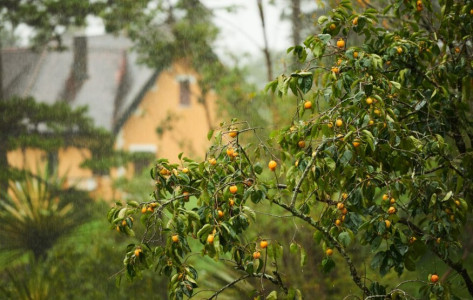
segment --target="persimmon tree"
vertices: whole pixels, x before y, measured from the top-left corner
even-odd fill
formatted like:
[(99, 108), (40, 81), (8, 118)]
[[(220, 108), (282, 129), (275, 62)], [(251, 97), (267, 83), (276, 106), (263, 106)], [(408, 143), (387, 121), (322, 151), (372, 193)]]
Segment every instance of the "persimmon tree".
[[(318, 28), (303, 43), (288, 49), (305, 67), (290, 74), (283, 74), (267, 85), (267, 90), (295, 102), (292, 121), (273, 133), (268, 141), (259, 136), (258, 130), (247, 123), (234, 120), (209, 134), (213, 141), (205, 161), (200, 162), (179, 156), (180, 163), (174, 164), (160, 158), (150, 172), (156, 184), (148, 202), (117, 203), (108, 213), (108, 220), (117, 231), (134, 236), (134, 223), (141, 223), (145, 230), (137, 243), (130, 244), (126, 251), (123, 271), (130, 279), (151, 268), (169, 277), (169, 298), (199, 297), (199, 270), (193, 267), (190, 257), (196, 254), (208, 256), (242, 273), (238, 278), (210, 294), (209, 299), (214, 299), (239, 282), (252, 278), (261, 279), (258, 297), (292, 299), (302, 299), (302, 294), (281, 269), (280, 259), (286, 255), (299, 255), (303, 266), (308, 251), (294, 238), (289, 245), (263, 235), (253, 236), (252, 226), (262, 210), (276, 207), (313, 229), (315, 248), (326, 254), (319, 264), (327, 273), (335, 267), (334, 255), (341, 256), (359, 290), (355, 298), (383, 299), (387, 297), (411, 299), (401, 283), (377, 281), (367, 278), (353, 259), (352, 245), (357, 244), (370, 250), (369, 265), (383, 275), (393, 270), (399, 274), (416, 270), (416, 262), (426, 257), (443, 262), (452, 270), (442, 278), (434, 268), (421, 280), (411, 277), (424, 297), (453, 297), (452, 278), (461, 279), (460, 285), (473, 297), (473, 282), (463, 261), (468, 257), (468, 249), (462, 249), (462, 235), (471, 216), (473, 167), (471, 107), (473, 78), (472, 61), (473, 1), (388, 1), (382, 12), (371, 7), (361, 12), (354, 12), (351, 2), (344, 0), (326, 16), (318, 17)], [(251, 135), (257, 143), (245, 143)]]

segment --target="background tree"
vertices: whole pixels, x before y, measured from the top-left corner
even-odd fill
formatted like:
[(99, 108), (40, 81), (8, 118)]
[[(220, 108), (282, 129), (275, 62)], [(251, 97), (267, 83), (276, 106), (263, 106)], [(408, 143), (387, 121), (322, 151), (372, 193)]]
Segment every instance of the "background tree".
[[(473, 284), (466, 263), (471, 260), (462, 248), (463, 233), (471, 214), (472, 127), (470, 107), (471, 103), (473, 1), (440, 1), (392, 1), (381, 11), (371, 8), (355, 13), (350, 1), (343, 1), (326, 15), (318, 18), (320, 31), (312, 33), (304, 42), (289, 49), (305, 67), (270, 82), (267, 88), (282, 96), (292, 92), (297, 98), (291, 123), (274, 133), (268, 144), (263, 141), (255, 128), (243, 123), (230, 122), (215, 133), (214, 145), (210, 148), (207, 161), (197, 162), (183, 157), (181, 164), (170, 164), (164, 159), (157, 161), (151, 172), (156, 187), (149, 201), (139, 203), (131, 201), (111, 208), (108, 220), (123, 233), (134, 234), (130, 225), (121, 223), (141, 211), (141, 219), (147, 230), (139, 243), (130, 245), (124, 260), (127, 276), (133, 278), (151, 266), (159, 272), (170, 277), (169, 292), (172, 299), (197, 294), (198, 270), (191, 264), (196, 252), (211, 257), (240, 272), (239, 276), (213, 293), (198, 292), (211, 300), (240, 282), (255, 278), (259, 281), (253, 297), (301, 299), (300, 291), (291, 287), (291, 279), (283, 275), (282, 260), (285, 255), (296, 255), (303, 267), (308, 259), (306, 247), (295, 236), (289, 243), (274, 233), (261, 232), (255, 235), (253, 223), (265, 206), (277, 207), (276, 219), (289, 218), (312, 229), (315, 242), (324, 253), (320, 268), (326, 272), (333, 271), (336, 261), (345, 264), (359, 292), (351, 292), (358, 298), (412, 297), (411, 293), (430, 298), (473, 295)], [(365, 272), (361, 261), (352, 259), (355, 252), (370, 261), (370, 267), (381, 275), (414, 271), (426, 259), (433, 261), (423, 280), (412, 279), (396, 283)], [(256, 144), (242, 143), (241, 136), (255, 133), (260, 142)], [(363, 43), (349, 45), (347, 38), (357, 36)], [(439, 264), (452, 269), (441, 277)]]

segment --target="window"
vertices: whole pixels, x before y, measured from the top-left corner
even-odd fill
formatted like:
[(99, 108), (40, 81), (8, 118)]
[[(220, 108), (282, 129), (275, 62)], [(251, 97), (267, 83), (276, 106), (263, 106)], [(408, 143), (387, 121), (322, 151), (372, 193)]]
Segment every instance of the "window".
[(186, 107), (190, 106), (190, 83), (189, 79), (181, 79), (183, 80), (179, 80), (180, 88), (180, 105)]
[(151, 163), (155, 160), (156, 156), (157, 149), (156, 145), (150, 144), (131, 144), (128, 151), (132, 152), (132, 160), (134, 164), (134, 174), (138, 174), (142, 173), (145, 169), (149, 168)]

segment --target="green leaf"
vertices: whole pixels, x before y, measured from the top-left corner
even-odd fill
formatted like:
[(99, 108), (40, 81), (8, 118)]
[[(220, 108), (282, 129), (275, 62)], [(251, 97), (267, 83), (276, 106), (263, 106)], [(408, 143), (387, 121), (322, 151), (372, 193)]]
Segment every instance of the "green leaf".
[(401, 84), (397, 82), (394, 81), (390, 81), (391, 84), (397, 89), (401, 89)]
[(306, 76), (298, 79), (298, 84), (300, 89), (301, 89), (304, 94), (308, 93), (311, 89), (313, 81), (313, 79), (311, 75), (310, 76)]
[(343, 232), (339, 234), (338, 239), (340, 242), (345, 248), (349, 246), (351, 242), (351, 238), (349, 233), (347, 232)]
[(334, 160), (329, 157), (325, 157), (324, 160), (326, 164), (329, 168), (330, 170), (334, 171), (336, 167), (336, 164)]
[(214, 133), (214, 130), (212, 129), (210, 130), (209, 131), (207, 135), (207, 139), (210, 141)]
[(318, 38), (325, 44), (326, 44), (331, 40), (332, 36), (329, 34), (318, 34)]
[(266, 300), (277, 300), (277, 293), (276, 291), (272, 291), (266, 298)]
[(317, 21), (319, 25), (321, 25), (327, 21), (328, 19), (328, 17), (326, 16), (322, 16), (320, 17), (319, 17)]
[(449, 191), (442, 200), (442, 202), (448, 201), (453, 195), (453, 192), (451, 191)]
[(321, 231), (317, 230), (316, 230), (313, 235), (314, 240), (316, 244), (320, 244), (321, 240), (322, 240), (323, 234)]
[(362, 131), (365, 137), (366, 142), (368, 143), (372, 151), (375, 151), (375, 148), (374, 137), (371, 132), (367, 130), (364, 130)]
[(385, 252), (378, 252), (373, 258), (371, 262), (371, 267), (374, 269), (378, 269), (381, 263), (384, 259), (385, 257)]
[(234, 240), (237, 239), (237, 236), (235, 232), (231, 226), (231, 225), (226, 222), (224, 222), (220, 224), (222, 225), (222, 226), (227, 232)]
[(300, 265), (301, 267), (305, 266), (305, 265), (307, 261), (307, 257), (306, 252), (303, 247), (300, 247), (301, 251)]
[(329, 257), (322, 260), (322, 271), (325, 273), (329, 273), (335, 266), (335, 262)]
[(340, 158), (340, 163), (343, 165), (348, 164), (351, 160), (353, 156), (352, 152), (349, 150), (345, 150), (345, 151), (341, 157)]
[(140, 205), (139, 204), (137, 201), (129, 200), (131, 201), (127, 201), (127, 203), (128, 205), (133, 207), (136, 208)]

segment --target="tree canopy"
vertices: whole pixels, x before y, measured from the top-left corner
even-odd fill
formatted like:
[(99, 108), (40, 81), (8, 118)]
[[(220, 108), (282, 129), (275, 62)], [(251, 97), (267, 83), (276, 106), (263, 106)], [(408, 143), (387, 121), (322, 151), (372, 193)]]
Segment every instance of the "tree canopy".
[[(245, 122), (231, 121), (209, 135), (214, 141), (205, 161), (199, 162), (180, 156), (180, 164), (171, 164), (165, 159), (158, 160), (150, 173), (156, 185), (148, 201), (119, 203), (109, 211), (108, 220), (119, 232), (134, 235), (134, 220), (140, 220), (146, 230), (139, 240), (128, 246), (124, 261), (124, 272), (131, 279), (150, 267), (170, 277), (169, 294), (172, 299), (191, 297), (200, 291), (212, 299), (242, 281), (257, 277), (260, 281), (251, 295), (268, 299), (301, 299), (301, 292), (285, 275), (281, 260), (288, 255), (300, 256), (302, 267), (311, 253), (323, 250), (324, 258), (319, 262), (325, 273), (335, 269), (335, 256), (341, 256), (340, 262), (348, 266), (351, 279), (359, 287), (354, 297), (376, 299), (394, 297), (405, 299), (412, 297), (404, 289), (404, 284), (415, 282), (422, 297), (441, 298), (469, 294), (473, 297), (473, 283), (465, 263), (469, 252), (463, 257), (463, 235), (471, 218), (473, 165), (471, 112), (473, 76), (472, 63), (473, 1), (388, 1), (382, 10), (371, 6), (356, 12), (350, 1), (343, 0), (326, 15), (318, 18), (317, 27), (302, 43), (288, 49), (305, 67), (290, 74), (283, 74), (267, 85), (267, 90), (294, 102), (292, 121), (273, 133), (268, 141), (259, 136), (258, 129)], [(255, 221), (268, 208), (276, 209), (275, 222), (287, 216), (313, 230), (313, 248), (304, 248), (295, 234), (289, 244), (272, 232), (252, 228)], [(198, 270), (193, 266), (191, 257), (198, 253), (217, 260), (241, 274), (220, 289), (207, 294), (199, 289)], [(438, 261), (452, 270), (441, 276), (434, 267), (421, 281), (414, 277), (408, 282), (391, 282), (366, 277), (360, 263), (352, 259), (361, 248), (372, 269), (380, 274), (414, 272), (423, 258)], [(257, 143), (247, 144), (243, 140), (245, 135), (255, 135)]]

